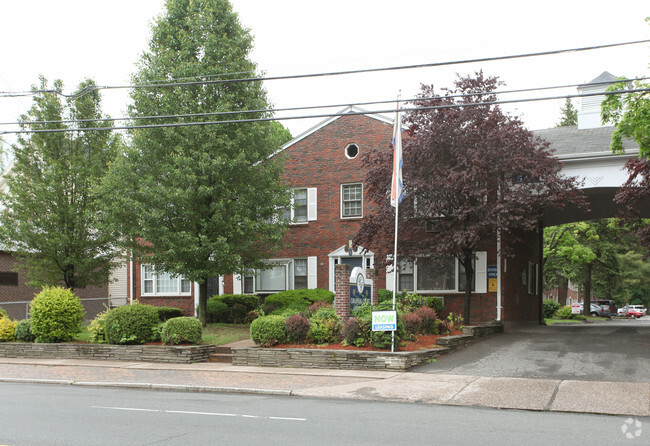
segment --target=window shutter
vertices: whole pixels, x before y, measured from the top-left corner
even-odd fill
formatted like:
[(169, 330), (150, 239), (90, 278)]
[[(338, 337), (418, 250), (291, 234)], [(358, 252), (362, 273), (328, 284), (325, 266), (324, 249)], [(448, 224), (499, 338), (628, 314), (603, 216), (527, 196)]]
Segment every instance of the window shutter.
[(308, 276), (307, 279), (307, 286), (310, 290), (318, 287), (317, 282), (317, 256), (307, 257), (307, 272)]
[(307, 188), (307, 195), (308, 207), (307, 211), (308, 217), (308, 221), (317, 221), (317, 188)]
[(390, 291), (393, 291), (394, 287), (394, 281), (395, 279), (393, 265), (388, 265), (386, 268), (386, 289)]
[(487, 252), (481, 251), (476, 253), (475, 262), (475, 293), (487, 293)]
[(233, 274), (233, 294), (237, 295), (238, 294), (242, 294), (242, 277), (238, 274)]

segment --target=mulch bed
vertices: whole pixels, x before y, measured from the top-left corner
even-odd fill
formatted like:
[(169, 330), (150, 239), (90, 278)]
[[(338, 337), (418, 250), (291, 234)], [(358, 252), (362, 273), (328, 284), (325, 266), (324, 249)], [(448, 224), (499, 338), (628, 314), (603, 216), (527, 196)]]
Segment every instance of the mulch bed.
[[(390, 351), (390, 348), (386, 349), (371, 348), (371, 346), (362, 347), (358, 347), (351, 345), (345, 346), (341, 343), (330, 343), (321, 345), (313, 344), (281, 344), (275, 345), (269, 348), (288, 348), (311, 349), (344, 350), (369, 351)], [(448, 335), (418, 335), (416, 341), (408, 341), (404, 342), (398, 348), (396, 345), (396, 351), (416, 351), (434, 348), (436, 345), (436, 339), (443, 337), (447, 337)], [(460, 335), (464, 333), (454, 329), (452, 329), (449, 335)]]

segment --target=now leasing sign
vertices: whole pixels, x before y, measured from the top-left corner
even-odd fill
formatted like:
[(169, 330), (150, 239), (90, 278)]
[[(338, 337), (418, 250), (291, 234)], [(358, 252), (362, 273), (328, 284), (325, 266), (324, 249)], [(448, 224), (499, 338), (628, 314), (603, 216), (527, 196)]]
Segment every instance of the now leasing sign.
[(396, 311), (377, 311), (372, 313), (372, 331), (397, 331), (397, 322)]

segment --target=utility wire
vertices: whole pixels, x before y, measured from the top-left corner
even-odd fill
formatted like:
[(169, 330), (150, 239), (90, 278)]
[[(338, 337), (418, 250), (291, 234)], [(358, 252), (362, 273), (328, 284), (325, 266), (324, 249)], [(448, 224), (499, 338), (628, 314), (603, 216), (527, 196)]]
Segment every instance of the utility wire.
[[(397, 108), (370, 111), (368, 110), (355, 112), (318, 114), (303, 116), (275, 117), (210, 121), (157, 124), (149, 124), (145, 125), (85, 128), (70, 128), (50, 129), (5, 131), (0, 134), (21, 134), (99, 131), (128, 130), (185, 127), (212, 125), (277, 121), (303, 119), (324, 118), (359, 115), (390, 114), (399, 111), (409, 112), (469, 107), (484, 106), (552, 100), (568, 98), (577, 98), (639, 92), (650, 92), (650, 88), (642, 88), (607, 92), (599, 92), (545, 97), (471, 103), (467, 103), (427, 106), (421, 106), (401, 109)], [(446, 99), (442, 96), (435, 99)]]
[(377, 72), (436, 67), (481, 62), (486, 62), (551, 55), (573, 52), (580, 52), (650, 42), (650, 39), (642, 40), (565, 49), (521, 54), (452, 61), (385, 67), (304, 74), (260, 77), (182, 82), (157, 83), (116, 86), (92, 86), (78, 93), (67, 95), (55, 90), (34, 90), (30, 92), (20, 92), (16, 93), (0, 92), (0, 97), (26, 96), (41, 93), (53, 93), (66, 98), (77, 98), (94, 90), (117, 89), (152, 88), (204, 85), (281, 80), (311, 78)]
[[(70, 120), (31, 121), (15, 122), (0, 122), (0, 126), (17, 125), (49, 124), (99, 122), (134, 121), (142, 120), (161, 119), (188, 118), (207, 116), (219, 116), (235, 114), (252, 114), (307, 110), (334, 108), (339, 108), (349, 106), (359, 106), (376, 105), (390, 103), (410, 103), (416, 101), (424, 101), (438, 99), (440, 96), (434, 97), (419, 97), (407, 99), (372, 101), (352, 103), (323, 105), (266, 109), (231, 111), (186, 114), (141, 116), (113, 118)], [(647, 76), (642, 78), (628, 79), (619, 79), (615, 81), (608, 81), (585, 84), (569, 84), (556, 86), (536, 87), (510, 90), (452, 95), (444, 96), (444, 98), (464, 98), (478, 96), (487, 94), (498, 95), (569, 88), (587, 85), (592, 86), (612, 85), (619, 82), (627, 83), (632, 81), (636, 81), (649, 79)]]

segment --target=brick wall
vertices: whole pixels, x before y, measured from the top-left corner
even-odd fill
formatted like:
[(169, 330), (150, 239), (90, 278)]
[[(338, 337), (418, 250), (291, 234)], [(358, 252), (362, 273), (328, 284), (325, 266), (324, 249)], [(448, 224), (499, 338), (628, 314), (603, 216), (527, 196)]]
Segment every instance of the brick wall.
[[(32, 299), (41, 290), (27, 285), (28, 279), (22, 272), (18, 274), (18, 285), (0, 285), (0, 306), (6, 310), (11, 318), (19, 320), (27, 318), (29, 303)], [(89, 320), (92, 319), (107, 306), (109, 305), (108, 286), (101, 287), (91, 286), (81, 289), (75, 289), (74, 294), (80, 298), (86, 312), (85, 319)], [(5, 252), (0, 252), (0, 272), (7, 273), (14, 273), (17, 260), (9, 253)]]

